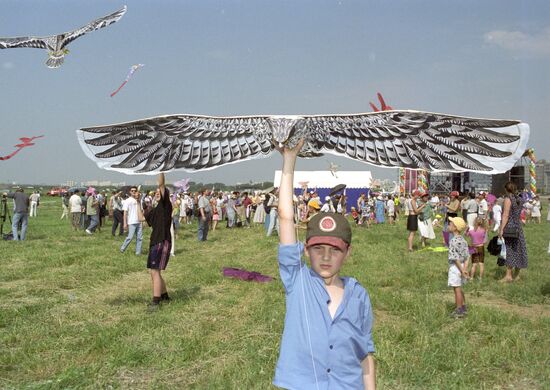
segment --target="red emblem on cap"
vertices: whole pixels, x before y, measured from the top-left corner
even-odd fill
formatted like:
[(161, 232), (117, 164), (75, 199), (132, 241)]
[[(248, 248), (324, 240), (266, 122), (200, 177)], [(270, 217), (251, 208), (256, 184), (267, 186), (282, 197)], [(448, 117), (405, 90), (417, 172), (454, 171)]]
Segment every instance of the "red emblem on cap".
[(320, 230), (321, 230), (325, 232), (330, 232), (336, 229), (336, 221), (332, 218), (333, 217), (328, 216), (324, 217), (320, 220), (319, 225)]

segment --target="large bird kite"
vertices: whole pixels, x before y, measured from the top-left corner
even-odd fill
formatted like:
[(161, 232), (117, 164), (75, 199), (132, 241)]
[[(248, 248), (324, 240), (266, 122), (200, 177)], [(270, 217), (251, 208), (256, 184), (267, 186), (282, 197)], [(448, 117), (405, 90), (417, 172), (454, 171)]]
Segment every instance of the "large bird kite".
[(302, 137), (306, 141), (300, 152), (301, 157), (315, 157), (328, 153), (384, 167), (401, 167), (449, 172), (474, 171), (493, 174), (508, 171), (525, 151), (529, 134), (529, 125), (513, 120), (480, 119), (408, 110), (387, 110), (369, 113), (326, 115), (267, 115), (219, 117), (181, 114), (155, 117), (117, 124), (77, 129), (78, 139), (86, 155), (97, 163), (100, 168), (131, 174), (152, 174), (180, 169), (191, 171), (205, 170), (250, 159), (269, 156), (278, 146), (294, 147)]
[(24, 47), (47, 49), (49, 57), (45, 64), (50, 68), (58, 68), (64, 61), (64, 56), (69, 52), (66, 46), (71, 42), (85, 34), (90, 32), (107, 26), (118, 21), (125, 13), (128, 7), (124, 6), (123, 8), (111, 14), (92, 21), (86, 25), (73, 31), (51, 36), (43, 37), (24, 37), (0, 38), (0, 49), (17, 48), (26, 48)]

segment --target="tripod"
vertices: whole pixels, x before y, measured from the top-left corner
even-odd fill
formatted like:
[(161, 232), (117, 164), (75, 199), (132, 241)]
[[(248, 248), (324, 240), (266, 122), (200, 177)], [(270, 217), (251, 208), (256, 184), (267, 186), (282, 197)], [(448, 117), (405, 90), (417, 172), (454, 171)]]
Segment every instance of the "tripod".
[(0, 238), (1, 240), (3, 236), (3, 232), (4, 224), (7, 218), (9, 221), (9, 226), (11, 226), (12, 222), (11, 216), (9, 212), (9, 209), (7, 205), (7, 198), (3, 196), (0, 202)]

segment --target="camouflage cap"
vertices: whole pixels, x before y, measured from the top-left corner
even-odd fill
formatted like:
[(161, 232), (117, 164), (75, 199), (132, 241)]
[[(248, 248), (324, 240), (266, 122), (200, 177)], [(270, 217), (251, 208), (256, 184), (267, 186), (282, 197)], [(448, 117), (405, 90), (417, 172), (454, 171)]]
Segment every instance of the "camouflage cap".
[(328, 212), (316, 214), (307, 224), (306, 245), (323, 244), (327, 244), (339, 247), (341, 248), (344, 243), (346, 248), (351, 244), (352, 234), (350, 225), (347, 219), (342, 214)]

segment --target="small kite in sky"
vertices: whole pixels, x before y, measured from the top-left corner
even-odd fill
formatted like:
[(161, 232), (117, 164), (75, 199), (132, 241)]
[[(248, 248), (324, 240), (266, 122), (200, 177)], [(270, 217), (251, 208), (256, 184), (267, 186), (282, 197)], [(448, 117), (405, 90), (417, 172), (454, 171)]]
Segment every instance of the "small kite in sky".
[[(452, 172), (475, 171), (490, 174), (506, 172), (523, 156), (529, 136), (529, 125), (515, 120), (482, 119), (408, 110), (384, 110), (370, 113), (324, 115), (262, 115), (221, 117), (184, 114), (161, 116), (117, 124), (77, 129), (79, 142), (86, 155), (101, 168), (131, 174), (153, 174), (175, 170), (200, 171), (256, 158), (267, 157), (279, 147), (294, 147), (302, 139), (306, 140), (298, 156), (306, 158), (318, 157), (328, 153), (379, 166), (429, 170), (433, 172)], [(382, 108), (389, 108), (379, 94)]]
[(31, 137), (32, 138), (26, 137), (18, 138), (23, 142), (16, 145), (15, 146), (17, 149), (13, 152), (8, 155), (4, 156), (0, 156), (0, 161), (7, 160), (14, 156), (15, 155), (24, 148), (29, 146), (33, 146), (34, 144), (32, 141), (35, 139), (44, 137), (43, 136), (42, 134), (41, 136)]
[(378, 108), (374, 103), (370, 102), (369, 103), (374, 112), (385, 111), (390, 111), (394, 109), (390, 106), (386, 105), (386, 104), (381, 94), (378, 91), (377, 96), (381, 105), (379, 110)]
[(86, 25), (73, 31), (45, 37), (36, 37), (32, 36), (24, 37), (0, 38), (0, 49), (17, 48), (26, 48), (24, 47), (47, 49), (49, 58), (46, 62), (47, 68), (57, 68), (61, 66), (64, 61), (64, 56), (70, 52), (66, 47), (69, 43), (87, 33), (107, 26), (118, 21), (125, 13), (128, 7), (124, 6), (123, 8), (111, 14), (92, 21)]
[(136, 64), (131, 66), (128, 74), (126, 77), (125, 81), (119, 86), (117, 90), (116, 90), (112, 93), (109, 95), (112, 97), (118, 93), (130, 79), (137, 70), (141, 67), (146, 66), (143, 64)]
[(336, 178), (337, 178), (337, 171), (339, 170), (339, 166), (337, 164), (330, 162), (329, 163), (329, 169), (332, 175)]

